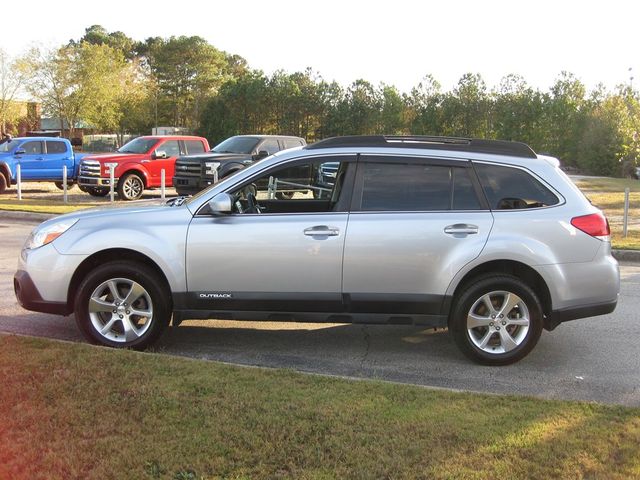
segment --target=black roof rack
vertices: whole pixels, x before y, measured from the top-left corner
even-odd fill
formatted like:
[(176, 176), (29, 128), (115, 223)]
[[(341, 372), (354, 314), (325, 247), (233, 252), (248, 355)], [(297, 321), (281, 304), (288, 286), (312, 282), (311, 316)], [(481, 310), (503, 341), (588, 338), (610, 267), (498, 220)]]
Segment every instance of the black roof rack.
[(537, 158), (536, 153), (526, 144), (520, 142), (452, 137), (426, 136), (399, 136), (378, 135), (374, 136), (346, 136), (329, 138), (304, 147), (310, 150), (327, 148), (348, 147), (388, 147), (417, 148), (471, 152), (530, 158)]

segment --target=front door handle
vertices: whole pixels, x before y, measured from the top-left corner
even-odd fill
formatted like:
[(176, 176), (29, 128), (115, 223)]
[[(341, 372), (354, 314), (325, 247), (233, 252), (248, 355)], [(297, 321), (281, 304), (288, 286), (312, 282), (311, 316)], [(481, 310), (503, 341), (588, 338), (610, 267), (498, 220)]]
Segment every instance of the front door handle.
[(304, 235), (309, 236), (339, 236), (339, 229), (334, 227), (324, 226), (326, 225), (316, 226), (307, 228), (303, 230)]
[(445, 227), (444, 232), (447, 234), (453, 234), (451, 235), (460, 234), (477, 234), (479, 230), (478, 226), (469, 224), (456, 224)]

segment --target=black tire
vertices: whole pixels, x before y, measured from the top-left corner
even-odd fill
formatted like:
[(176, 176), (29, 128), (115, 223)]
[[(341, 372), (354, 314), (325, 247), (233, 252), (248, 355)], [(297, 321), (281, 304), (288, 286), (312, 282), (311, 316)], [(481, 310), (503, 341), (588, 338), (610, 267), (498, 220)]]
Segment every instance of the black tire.
[(0, 194), (4, 193), (6, 191), (8, 182), (6, 178), (2, 172), (0, 172)]
[(141, 197), (145, 187), (142, 177), (135, 173), (131, 172), (124, 175), (120, 180), (117, 187), (119, 198), (127, 201), (136, 200)]
[(88, 193), (92, 196), (97, 197), (104, 197), (108, 195), (109, 194), (109, 190), (108, 189), (93, 187), (89, 187), (82, 190)]
[[(76, 183), (72, 180), (68, 180), (67, 185), (67, 189), (72, 189), (75, 184)], [(54, 182), (56, 187), (61, 190), (64, 190), (64, 187), (63, 182)]]
[[(89, 272), (78, 288), (74, 309), (76, 324), (85, 338), (91, 343), (117, 348), (130, 348), (138, 350), (144, 349), (156, 342), (169, 323), (172, 311), (170, 300), (171, 296), (169, 290), (154, 271), (146, 265), (134, 262), (114, 261), (105, 264)], [(117, 296), (113, 295), (109, 282), (117, 290)], [(99, 327), (108, 328), (100, 332)], [(150, 313), (146, 317), (140, 313)], [(92, 303), (97, 307), (90, 309)], [(126, 302), (129, 297), (132, 304)]]
[[(528, 285), (518, 278), (507, 274), (486, 274), (474, 280), (456, 297), (449, 322), (449, 330), (461, 351), (469, 358), (478, 363), (486, 365), (505, 365), (514, 363), (526, 356), (537, 344), (543, 328), (543, 313), (541, 304), (536, 294)], [(491, 305), (490, 309), (487, 304), (487, 297)]]

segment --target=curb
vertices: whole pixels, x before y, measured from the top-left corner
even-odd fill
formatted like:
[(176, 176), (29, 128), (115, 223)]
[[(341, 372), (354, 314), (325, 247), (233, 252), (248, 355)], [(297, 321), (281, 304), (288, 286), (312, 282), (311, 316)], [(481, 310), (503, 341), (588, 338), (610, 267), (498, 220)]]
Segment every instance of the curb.
[[(9, 220), (33, 223), (40, 223), (57, 216), (57, 214), (48, 214), (18, 211), (0, 210), (0, 220)], [(640, 263), (640, 250), (634, 250), (612, 249), (612, 256), (617, 260), (621, 262), (627, 262)]]

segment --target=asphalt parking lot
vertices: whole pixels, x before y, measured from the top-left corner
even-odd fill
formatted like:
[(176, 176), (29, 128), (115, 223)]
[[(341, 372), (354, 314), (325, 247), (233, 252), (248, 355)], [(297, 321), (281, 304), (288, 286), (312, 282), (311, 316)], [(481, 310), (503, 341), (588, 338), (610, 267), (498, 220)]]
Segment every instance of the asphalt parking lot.
[[(638, 312), (640, 308), (640, 264), (622, 265), (622, 286), (620, 303), (614, 314), (570, 322), (551, 332), (545, 332), (535, 350), (519, 363), (506, 367), (483, 367), (471, 363), (461, 355), (446, 332), (403, 326), (381, 326), (274, 323), (270, 322), (186, 321), (178, 328), (170, 328), (154, 350), (161, 353), (241, 364), (361, 378), (368, 378), (445, 388), (503, 394), (528, 395), (557, 399), (583, 400), (640, 407), (640, 356), (638, 352)], [(19, 306), (14, 298), (12, 280), (21, 246), (34, 224), (4, 219), (0, 212), (0, 236), (3, 245), (0, 251), (0, 332), (38, 336), (71, 341), (83, 342), (72, 318), (29, 312)]]

